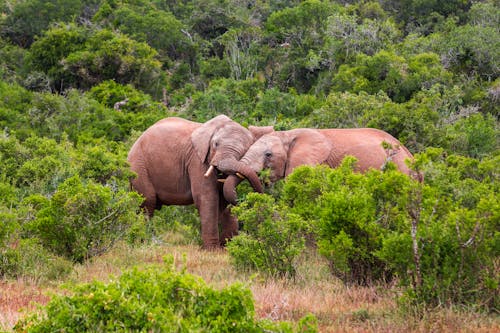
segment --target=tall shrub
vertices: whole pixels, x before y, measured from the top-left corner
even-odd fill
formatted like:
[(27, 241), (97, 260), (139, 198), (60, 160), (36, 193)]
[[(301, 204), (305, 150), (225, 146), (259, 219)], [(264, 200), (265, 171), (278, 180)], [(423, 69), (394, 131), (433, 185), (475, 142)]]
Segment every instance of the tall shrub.
[(231, 240), (227, 247), (228, 252), (237, 268), (261, 271), (266, 274), (292, 277), (296, 274), (295, 265), (295, 260), (305, 247), (305, 236), (306, 224), (298, 215), (288, 212), (284, 206), (277, 204), (271, 195), (250, 193), (242, 204), (232, 209), (238, 218), (239, 222), (243, 224), (242, 233)]
[(425, 172), (425, 183), (418, 183), (390, 168), (384, 172), (373, 170), (363, 175), (352, 172), (352, 161), (347, 160), (337, 169), (304, 167), (298, 168), (289, 176), (284, 186), (284, 199), (293, 213), (298, 214), (311, 223), (315, 232), (319, 252), (329, 260), (334, 274), (347, 282), (366, 283), (396, 276), (405, 290), (405, 298), (409, 303), (430, 307), (442, 304), (467, 304), (492, 310), (498, 307), (498, 290), (499, 282), (497, 266), (500, 255), (500, 212), (498, 168), (498, 156), (483, 161), (455, 155), (446, 156), (440, 149), (430, 149), (416, 158), (415, 167)]
[(130, 227), (144, 222), (144, 218), (137, 210), (142, 200), (137, 193), (120, 190), (115, 191), (109, 187), (98, 184), (91, 181), (83, 182), (78, 175), (68, 179), (60, 185), (54, 195), (49, 199), (35, 195), (30, 197), (27, 201), (38, 201), (40, 207), (34, 220), (29, 222), (26, 228), (41, 240), (43, 245), (58, 254), (62, 255), (77, 262), (81, 262), (87, 258), (101, 254), (106, 251), (118, 240), (127, 235)]

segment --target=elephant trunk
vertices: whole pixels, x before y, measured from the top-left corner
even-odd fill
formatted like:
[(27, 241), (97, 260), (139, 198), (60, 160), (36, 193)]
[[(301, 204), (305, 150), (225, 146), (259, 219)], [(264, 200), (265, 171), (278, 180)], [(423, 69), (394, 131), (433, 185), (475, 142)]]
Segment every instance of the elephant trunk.
[(236, 188), (237, 186), (243, 179), (234, 175), (229, 175), (224, 183), (223, 189), (223, 193), (224, 197), (230, 204), (235, 205), (237, 204), (237, 195)]
[[(248, 179), (252, 187), (256, 192), (263, 193), (263, 187), (257, 174), (252, 168), (245, 164), (240, 161), (230, 159), (226, 159), (218, 162), (217, 168), (222, 172), (230, 175), (227, 179), (232, 179), (232, 175), (238, 175), (237, 179), (241, 178), (237, 184), (233, 179), (229, 182), (234, 184), (235, 187), (244, 178)], [(233, 202), (227, 200), (232, 203), (235, 202), (234, 195), (232, 196)], [(235, 191), (235, 188), (232, 190)]]

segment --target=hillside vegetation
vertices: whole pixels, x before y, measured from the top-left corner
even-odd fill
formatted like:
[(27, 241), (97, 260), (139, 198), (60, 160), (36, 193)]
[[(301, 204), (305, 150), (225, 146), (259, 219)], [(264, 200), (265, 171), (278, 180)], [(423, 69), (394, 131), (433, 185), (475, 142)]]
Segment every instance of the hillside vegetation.
[[(500, 7), (498, 1), (434, 0), (375, 1), (221, 0), (162, 1), (158, 0), (0, 0), (0, 287), (0, 330), (41, 331), (76, 325), (69, 309), (76, 309), (89, 330), (137, 329), (187, 331), (191, 330), (238, 331), (347, 331), (454, 330), (459, 322), (468, 330), (494, 331), (500, 327)], [(232, 210), (242, 223), (242, 232), (220, 253), (200, 252), (195, 245), (200, 241), (197, 211), (189, 207), (165, 207), (149, 222), (138, 208), (143, 198), (130, 190), (127, 152), (139, 134), (158, 120), (173, 115), (202, 123), (221, 113), (244, 125), (273, 125), (275, 129), (375, 127), (394, 135), (416, 156), (412, 168), (426, 175), (423, 184), (413, 181), (390, 167), (361, 175), (352, 171), (355, 160), (347, 158), (339, 169), (303, 167), (262, 194), (253, 194), (245, 182), (237, 188), (242, 202)], [(76, 286), (90, 275), (98, 280), (52, 297), (50, 303), (22, 320), (13, 301), (29, 290), (55, 290), (63, 281)], [(141, 303), (134, 298), (150, 297), (155, 287), (159, 296), (181, 290), (192, 290), (167, 303)], [(91, 297), (97, 307), (123, 303), (123, 307), (103, 318), (87, 304)], [(163, 255), (187, 251), (188, 263), (176, 270), (170, 257), (161, 265)], [(82, 271), (103, 265), (104, 275)], [(127, 262), (127, 253), (139, 267), (133, 270)], [(151, 290), (141, 290), (139, 280), (146, 280)], [(274, 300), (265, 299), (264, 294), (282, 294)], [(144, 251), (156, 254), (155, 258), (141, 256)], [(50, 297), (32, 297), (46, 304)], [(197, 260), (211, 269), (198, 269)], [(338, 305), (347, 296), (353, 303)], [(201, 275), (208, 284), (187, 272)]]

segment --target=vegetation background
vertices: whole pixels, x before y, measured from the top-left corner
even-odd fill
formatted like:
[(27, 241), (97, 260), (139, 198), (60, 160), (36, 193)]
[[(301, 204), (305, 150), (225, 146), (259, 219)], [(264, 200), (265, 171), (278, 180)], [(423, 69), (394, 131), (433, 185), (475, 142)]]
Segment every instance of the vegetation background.
[[(238, 280), (253, 291), (253, 300), (241, 291), (242, 306), (256, 309), (241, 312), (244, 324), (271, 329), (271, 323), (253, 321), (253, 317), (291, 321), (294, 325), (278, 324), (272, 330), (312, 329), (315, 320), (320, 331), (460, 331), (499, 331), (500, 209), (499, 197), (500, 37), (500, 6), (497, 0), (304, 1), (220, 0), (161, 1), (157, 0), (0, 0), (0, 328), (9, 332), (22, 316), (18, 311), (32, 299), (48, 303), (46, 292), (95, 279), (108, 282), (135, 264), (144, 268), (172, 252), (180, 269), (200, 275), (218, 291)], [(140, 133), (160, 118), (177, 116), (201, 122), (223, 113), (244, 125), (272, 125), (279, 130), (300, 127), (375, 127), (391, 133), (417, 156), (414, 168), (425, 171), (425, 184), (416, 184), (391, 169), (362, 176), (352, 173), (349, 160), (338, 170), (301, 168), (289, 181), (275, 185), (264, 197), (243, 192), (241, 206), (234, 211), (245, 224), (243, 234), (223, 253), (199, 252), (197, 213), (190, 208), (166, 207), (149, 223), (137, 209), (142, 198), (129, 191), (126, 153)], [(19, 322), (19, 331), (38, 324), (43, 316)], [(193, 283), (192, 288), (205, 291), (204, 286)], [(261, 211), (277, 212), (263, 218)]]

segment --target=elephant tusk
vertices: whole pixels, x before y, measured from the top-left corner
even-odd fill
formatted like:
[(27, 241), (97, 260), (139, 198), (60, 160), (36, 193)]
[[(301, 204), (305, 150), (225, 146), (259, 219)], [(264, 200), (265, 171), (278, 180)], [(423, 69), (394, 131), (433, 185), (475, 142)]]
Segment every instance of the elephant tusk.
[(216, 180), (221, 183), (225, 183), (226, 179), (222, 178)]
[(242, 173), (236, 172), (236, 176), (237, 176), (241, 179), (247, 179), (241, 174)]
[(207, 179), (214, 170), (215, 169), (213, 165), (210, 165), (209, 169), (207, 171), (204, 175), (205, 179), (206, 177)]

